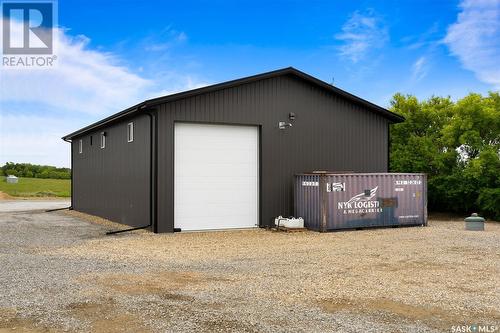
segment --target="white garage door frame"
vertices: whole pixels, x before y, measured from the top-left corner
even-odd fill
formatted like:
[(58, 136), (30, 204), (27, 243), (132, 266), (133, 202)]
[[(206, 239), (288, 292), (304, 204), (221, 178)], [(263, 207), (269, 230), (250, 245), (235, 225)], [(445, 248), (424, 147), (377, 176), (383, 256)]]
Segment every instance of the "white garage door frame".
[[(174, 230), (191, 231), (221, 230), (230, 229), (255, 228), (260, 226), (261, 220), (261, 126), (257, 125), (226, 123), (198, 122), (183, 121), (174, 121), (174, 141), (173, 166), (174, 174), (173, 178), (174, 184), (174, 206)], [(195, 129), (216, 130), (224, 132), (226, 129), (231, 133), (237, 133), (233, 131), (238, 128), (243, 129), (242, 134), (249, 136), (255, 135), (255, 141), (247, 146), (251, 149), (255, 148), (255, 155), (256, 161), (248, 164), (249, 165), (254, 163), (255, 170), (250, 170), (257, 175), (253, 182), (250, 178), (249, 195), (251, 200), (255, 200), (254, 204), (256, 208), (252, 209), (254, 215), (238, 220), (238, 214), (233, 210), (234, 216), (231, 215), (232, 222), (215, 223), (215, 227), (207, 226), (213, 222), (203, 220), (203, 210), (197, 211), (197, 213), (191, 214), (192, 210), (185, 209), (186, 200), (191, 201), (191, 197), (194, 197), (193, 201), (195, 202), (201, 198), (197, 198), (193, 191), (189, 192), (189, 183), (182, 184), (185, 180), (193, 182), (196, 178), (191, 178), (191, 174), (187, 174), (186, 168), (181, 168), (180, 164), (187, 163), (189, 167), (190, 161), (186, 162), (186, 155), (181, 155), (182, 147), (184, 147), (184, 151), (189, 150), (182, 141), (185, 140), (187, 135)], [(201, 183), (200, 197), (209, 193), (205, 187)], [(233, 190), (236, 190), (236, 197), (242, 194), (239, 187), (235, 189), (233, 184)], [(199, 173), (203, 175), (204, 169), (201, 163), (198, 168)], [(198, 219), (195, 226), (193, 216), (185, 216), (188, 215), (198, 215)], [(228, 179), (232, 177), (231, 172), (226, 172)], [(199, 208), (206, 209), (201, 203)], [(212, 131), (213, 135), (217, 136), (218, 134)], [(244, 172), (244, 166), (240, 172)], [(255, 191), (254, 197), (251, 191)], [(192, 161), (190, 167), (194, 166)], [(225, 185), (231, 186), (229, 182)], [(181, 134), (187, 131), (188, 134)], [(205, 157), (209, 159), (210, 155)], [(189, 172), (193, 172), (192, 168)]]

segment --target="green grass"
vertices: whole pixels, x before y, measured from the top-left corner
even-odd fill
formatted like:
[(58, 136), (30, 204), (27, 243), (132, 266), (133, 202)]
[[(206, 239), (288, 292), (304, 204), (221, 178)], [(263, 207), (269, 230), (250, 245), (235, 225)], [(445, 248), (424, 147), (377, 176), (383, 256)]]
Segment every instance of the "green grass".
[(0, 191), (6, 193), (11, 196), (18, 197), (70, 197), (71, 193), (71, 181), (68, 179), (51, 179), (29, 178), (19, 178), (18, 183), (14, 184), (7, 183), (5, 180), (5, 176), (0, 176)]

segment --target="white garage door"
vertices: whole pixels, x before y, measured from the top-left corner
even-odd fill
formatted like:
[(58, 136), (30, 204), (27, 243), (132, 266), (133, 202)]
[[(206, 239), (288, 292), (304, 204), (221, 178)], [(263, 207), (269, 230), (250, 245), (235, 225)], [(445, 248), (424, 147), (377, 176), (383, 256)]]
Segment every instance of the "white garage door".
[(254, 126), (243, 126), (200, 124), (175, 123), (174, 183), (174, 226), (183, 230), (198, 230), (254, 227), (258, 225), (258, 164), (258, 128)]

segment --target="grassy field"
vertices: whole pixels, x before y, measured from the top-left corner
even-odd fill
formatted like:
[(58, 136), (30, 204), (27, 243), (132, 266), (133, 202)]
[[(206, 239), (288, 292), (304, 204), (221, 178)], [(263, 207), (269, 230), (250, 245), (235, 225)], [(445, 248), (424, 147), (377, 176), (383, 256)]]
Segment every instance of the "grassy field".
[(71, 181), (68, 179), (50, 179), (28, 178), (19, 178), (19, 182), (16, 184), (7, 183), (4, 176), (0, 176), (0, 191), (15, 197), (69, 197), (71, 194)]

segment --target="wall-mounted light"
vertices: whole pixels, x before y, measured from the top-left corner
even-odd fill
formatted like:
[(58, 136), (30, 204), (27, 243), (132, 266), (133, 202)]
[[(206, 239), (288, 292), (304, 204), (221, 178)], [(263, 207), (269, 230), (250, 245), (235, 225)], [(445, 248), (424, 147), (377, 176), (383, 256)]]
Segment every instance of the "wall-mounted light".
[(289, 119), (292, 121), (294, 121), (296, 117), (295, 113), (294, 112), (290, 112), (289, 115)]
[(287, 123), (283, 121), (279, 121), (278, 126), (279, 129), (282, 130), (286, 129), (288, 127), (292, 127), (292, 124), (291, 123)]

